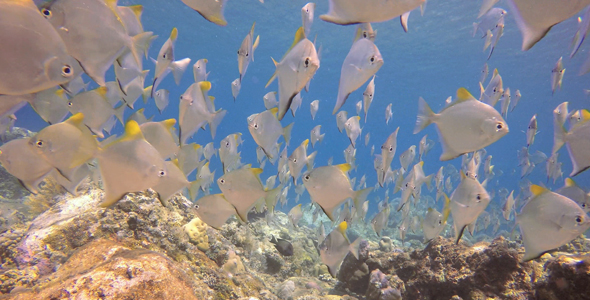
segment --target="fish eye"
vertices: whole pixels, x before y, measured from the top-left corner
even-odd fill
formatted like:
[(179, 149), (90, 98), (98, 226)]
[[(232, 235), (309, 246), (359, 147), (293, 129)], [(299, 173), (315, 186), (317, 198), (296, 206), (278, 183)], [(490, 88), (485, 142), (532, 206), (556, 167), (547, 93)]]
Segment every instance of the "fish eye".
[(35, 143), (37, 147), (42, 147), (44, 146), (44, 142), (41, 140), (39, 140)]
[(493, 91), (494, 93), (497, 92), (497, 88), (494, 88)]
[(582, 209), (583, 208), (586, 208), (588, 206), (586, 205), (588, 204), (585, 203), (581, 204)]
[(438, 225), (442, 225), (442, 221), (440, 219), (438, 222)]
[(195, 206), (195, 209), (199, 210), (198, 209), (200, 208), (198, 204), (195, 204), (194, 208)]
[(306, 58), (305, 62), (304, 62), (306, 67), (308, 67), (309, 63), (309, 58)]
[(374, 62), (375, 58), (373, 55), (370, 59), (370, 62)]
[(71, 107), (73, 104), (70, 100), (68, 103), (68, 107), (69, 105)]
[(219, 181), (219, 183), (224, 184), (225, 184), (225, 181), (222, 177)]
[(256, 123), (252, 126), (256, 129), (258, 129), (258, 124)]
[(575, 220), (577, 224), (578, 223), (582, 223), (583, 221), (583, 217), (581, 216), (577, 216)]
[(481, 195), (479, 194), (477, 194), (476, 198), (477, 200), (481, 200)]
[(497, 129), (500, 130), (504, 127), (503, 126), (501, 123), (498, 123), (496, 126)]
[(367, 33), (365, 32), (363, 32), (363, 37), (366, 38), (367, 38)]
[(246, 53), (245, 56), (248, 57), (249, 55), (249, 53)]
[(295, 157), (293, 160), (293, 163), (297, 163), (297, 159)]
[(158, 174), (159, 177), (164, 177), (166, 174), (167, 173), (163, 170), (160, 170)]
[(65, 65), (62, 67), (62, 71), (61, 75), (64, 77), (68, 77), (72, 75), (72, 69), (69, 65)]
[(391, 152), (393, 152), (393, 147), (390, 147), (389, 150)]
[(43, 8), (41, 11), (41, 13), (42, 13), (44, 17), (49, 18), (52, 16), (52, 12), (48, 9), (47, 8)]
[(306, 180), (309, 180), (310, 179), (310, 175), (308, 174), (304, 176), (305, 181)]
[(167, 58), (167, 54), (165, 52), (163, 55), (164, 60), (165, 59)]

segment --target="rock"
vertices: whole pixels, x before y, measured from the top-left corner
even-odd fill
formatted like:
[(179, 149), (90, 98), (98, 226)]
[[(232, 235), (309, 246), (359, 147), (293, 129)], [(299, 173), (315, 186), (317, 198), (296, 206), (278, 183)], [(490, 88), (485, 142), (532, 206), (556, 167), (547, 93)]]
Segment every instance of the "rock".
[(222, 269), (231, 275), (229, 276), (241, 273), (245, 271), (245, 269), (242, 262), (240, 257), (233, 251), (229, 251), (228, 253), (228, 257), (227, 262), (223, 264)]
[(392, 242), (390, 238), (383, 236), (379, 242), (379, 250), (383, 252), (391, 252), (393, 247), (393, 246)]
[(396, 289), (391, 286), (388, 279), (386, 275), (382, 273), (379, 269), (371, 271), (368, 287), (366, 293), (366, 300), (402, 300), (400, 291)]
[(184, 230), (188, 235), (190, 241), (196, 245), (198, 249), (204, 252), (209, 248), (209, 245), (207, 231), (207, 225), (197, 217), (195, 217), (187, 224), (183, 226)]
[(292, 280), (288, 280), (282, 283), (281, 283), (277, 290), (276, 294), (280, 299), (285, 300), (292, 300), (295, 289), (295, 284)]
[(574, 299), (590, 299), (590, 255), (582, 256), (561, 256), (547, 261), (544, 267), (547, 274), (545, 277), (546, 281), (542, 282), (536, 286), (537, 294), (537, 299), (561, 299), (565, 300)]
[(367, 241), (363, 240), (360, 244), (359, 249), (359, 259), (357, 260), (351, 252), (345, 258), (337, 275), (338, 280), (342, 282), (346, 288), (353, 292), (364, 295), (368, 286), (370, 269), (365, 262), (369, 256), (369, 245)]

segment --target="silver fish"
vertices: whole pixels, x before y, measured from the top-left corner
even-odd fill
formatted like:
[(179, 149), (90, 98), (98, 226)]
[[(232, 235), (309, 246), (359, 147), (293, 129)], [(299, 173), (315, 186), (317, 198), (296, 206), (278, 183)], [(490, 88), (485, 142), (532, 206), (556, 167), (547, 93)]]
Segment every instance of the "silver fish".
[(336, 24), (345, 25), (361, 23), (380, 22), (386, 21), (397, 17), (416, 8), (425, 2), (425, 0), (393, 1), (368, 0), (364, 1), (345, 0), (329, 0), (329, 13), (319, 16), (322, 20)]

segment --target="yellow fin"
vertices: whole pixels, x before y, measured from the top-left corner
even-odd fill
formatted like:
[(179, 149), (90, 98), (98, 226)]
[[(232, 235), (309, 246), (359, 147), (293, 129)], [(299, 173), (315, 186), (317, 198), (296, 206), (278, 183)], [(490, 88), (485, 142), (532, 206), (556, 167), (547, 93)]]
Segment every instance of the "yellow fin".
[(209, 100), (213, 102), (215, 99), (215, 97), (213, 96), (208, 96)]
[(176, 119), (172, 118), (170, 119), (168, 119), (160, 122), (166, 127), (169, 131), (176, 123)]
[(355, 37), (353, 41), (353, 43), (360, 39), (362, 34), (362, 28), (358, 27), (356, 32)]
[(465, 179), (466, 177), (465, 172), (464, 174), (463, 170), (460, 171), (461, 177), (461, 179)]
[(309, 143), (309, 139), (307, 139), (301, 143), (305, 146), (303, 147), (307, 147)]
[(125, 128), (125, 132), (124, 134), (119, 141), (125, 141), (137, 139), (144, 139), (144, 137), (138, 124), (135, 120), (131, 120), (126, 123)]
[(65, 90), (61, 89), (57, 89), (55, 92), (55, 94), (61, 98), (63, 98), (65, 93)]
[(270, 109), (270, 111), (276, 118), (278, 111), (278, 107), (274, 107)]
[(178, 31), (176, 27), (174, 27), (171, 32), (170, 37), (170, 38), (173, 42), (176, 41), (178, 35)]
[(345, 164), (340, 164), (335, 166), (343, 172), (346, 173), (351, 170), (351, 165), (348, 163), (343, 163)]
[(442, 212), (443, 218), (443, 224), (446, 223), (451, 211), (450, 200), (446, 193), (443, 193), (445, 199), (445, 203), (443, 209), (443, 214)]
[(143, 12), (143, 6), (141, 5), (132, 5), (127, 7), (130, 8), (136, 16), (139, 21)]
[(105, 98), (108, 91), (107, 87), (106, 86), (102, 86), (95, 89), (96, 93), (97, 93), (101, 96)]
[(302, 40), (305, 39), (305, 35), (303, 27), (299, 27), (295, 34), (294, 40), (293, 43), (289, 49), (290, 50), (298, 43)]
[(263, 169), (259, 168), (253, 168), (249, 169), (251, 170), (253, 174), (258, 175), (262, 173), (263, 171)]
[(66, 122), (71, 124), (77, 127), (83, 124), (84, 116), (84, 114), (80, 112), (73, 115), (64, 122)]
[(347, 229), (347, 223), (348, 222), (344, 221), (342, 222), (337, 226), (337, 230), (342, 233), (342, 234), (346, 236), (345, 234)]
[(256, 50), (259, 44), (260, 38), (260, 36), (258, 35), (255, 40), (253, 44), (253, 50)]
[(193, 145), (193, 149), (196, 150), (202, 147), (200, 144), (198, 144), (194, 143)]
[(576, 186), (576, 183), (572, 180), (574, 179), (568, 178), (566, 178), (565, 181), (565, 185), (568, 187)]
[(534, 185), (531, 185), (530, 187), (530, 191), (534, 194), (532, 195), (537, 196), (549, 190), (541, 186), (532, 184)]
[(358, 121), (360, 121), (360, 116), (355, 116), (355, 119)]
[(459, 88), (457, 91), (457, 101), (463, 101), (475, 99), (471, 93), (464, 88)]
[(584, 110), (581, 110), (582, 119), (585, 120), (589, 120), (590, 118), (590, 111), (586, 109), (582, 109)]
[(205, 91), (209, 91), (211, 88), (211, 83), (208, 81), (202, 81), (198, 83), (200, 88), (201, 88), (201, 90)]

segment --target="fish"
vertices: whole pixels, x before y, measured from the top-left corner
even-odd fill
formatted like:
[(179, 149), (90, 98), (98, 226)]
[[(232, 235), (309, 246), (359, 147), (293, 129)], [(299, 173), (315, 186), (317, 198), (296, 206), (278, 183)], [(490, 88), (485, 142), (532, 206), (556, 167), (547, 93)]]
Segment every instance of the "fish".
[(100, 204), (101, 207), (107, 207), (115, 204), (126, 194), (130, 192), (138, 192), (155, 186), (159, 183), (161, 178), (168, 173), (165, 162), (156, 148), (146, 141), (137, 122), (131, 120), (125, 124), (125, 132), (121, 137), (107, 145), (99, 151), (97, 155), (99, 168), (104, 187), (105, 194), (103, 200)]
[(474, 224), (478, 217), (487, 207), (491, 199), (488, 193), (478, 180), (467, 176), (461, 171), (461, 181), (450, 197), (451, 204), (450, 205), (453, 218), (456, 239), (456, 243), (458, 244), (466, 227), (470, 224)]
[(589, 30), (590, 26), (590, 10), (587, 6), (583, 13), (583, 17), (578, 17), (578, 30), (575, 35), (572, 41), (572, 51), (569, 58), (572, 58), (576, 54), (578, 50), (585, 38)]
[(389, 220), (390, 210), (389, 205), (388, 205), (384, 208), (381, 211), (375, 215), (371, 221), (371, 226), (377, 235), (377, 236), (381, 237), (381, 231), (386, 227)]
[(499, 40), (503, 35), (504, 28), (504, 24), (502, 22), (500, 25), (499, 23), (493, 32), (492, 31), (493, 38), (494, 39), (490, 40), (490, 51), (487, 58), (489, 60), (491, 57), (493, 53), (493, 52), (497, 45), (499, 41)]
[(314, 17), (315, 5), (315, 3), (311, 2), (310, 2), (303, 6), (301, 10), (302, 20), (302, 27), (304, 28), (304, 32), (305, 36), (309, 36)]
[(561, 89), (563, 78), (565, 72), (565, 68), (563, 67), (562, 58), (561, 56), (552, 70), (551, 78), (551, 82), (552, 94), (553, 95), (558, 88)]
[(572, 177), (577, 175), (589, 168), (590, 168), (590, 153), (588, 150), (590, 146), (590, 111), (586, 110), (581, 110), (582, 118), (583, 120), (579, 122), (568, 131), (561, 125), (557, 124), (554, 125), (554, 144), (552, 153), (556, 153), (565, 143), (572, 163), (573, 169), (569, 176)]
[(345, 129), (345, 123), (347, 122), (348, 118), (348, 113), (345, 111), (341, 111), (337, 114), (336, 118), (337, 126), (340, 132)]
[(248, 128), (257, 145), (262, 148), (269, 159), (273, 159), (275, 158), (273, 149), (277, 149), (277, 142), (280, 136), (283, 136), (287, 145), (290, 140), (290, 136), (293, 123), (283, 128), (280, 123), (277, 117), (278, 108), (272, 108), (274, 109), (264, 111), (260, 113), (252, 115), (248, 118)]
[(537, 124), (536, 113), (531, 119), (527, 128), (526, 136), (527, 142), (527, 148), (528, 148), (533, 144), (535, 137), (535, 136), (537, 133)]
[(482, 38), (486, 37), (486, 32), (489, 30), (493, 31), (497, 26), (499, 24), (503, 24), (505, 15), (507, 14), (507, 11), (501, 8), (495, 7), (486, 12), (483, 16), (480, 17), (481, 21), (478, 23), (473, 23), (473, 36), (475, 36), (478, 32), (482, 34)]
[(325, 133), (323, 134), (320, 133), (321, 127), (321, 125), (316, 125), (311, 131), (310, 135), (311, 135), (310, 139), (313, 147), (315, 148), (315, 144), (318, 142), (322, 142), (325, 136)]
[(363, 103), (365, 118), (365, 124), (367, 121), (367, 116), (369, 108), (374, 98), (375, 86), (374, 79), (375, 81), (375, 74), (367, 86), (363, 94)]
[[(238, 56), (238, 67), (240, 75), (238, 79), (240, 84), (246, 72), (250, 62), (254, 60), (254, 52), (257, 48), (259, 44), (259, 40), (260, 36), (258, 36), (254, 40), (254, 34), (255, 22), (254, 22), (248, 34), (244, 39), (240, 47), (237, 52)], [(232, 85), (233, 88), (233, 82)]]
[(292, 224), (296, 227), (300, 220), (303, 216), (303, 213), (301, 208), (302, 206), (302, 204), (298, 204), (291, 209), (288, 214), (288, 217)]
[(457, 90), (457, 100), (438, 114), (433, 112), (422, 97), (419, 101), (419, 112), (414, 131), (414, 135), (419, 132), (431, 123), (436, 123), (443, 149), (443, 152), (440, 157), (441, 161), (451, 160), (465, 153), (476, 151), (494, 143), (509, 132), (508, 126), (500, 114), (491, 106), (477, 100), (464, 87)]
[(241, 87), (241, 82), (240, 78), (236, 78), (231, 84), (232, 95), (235, 101), (240, 91)]
[(356, 104), (356, 114), (359, 115), (360, 115), (360, 113), (362, 110), (362, 99), (360, 102), (359, 100)]
[(332, 220), (334, 220), (333, 213), (334, 209), (347, 199), (352, 197), (355, 208), (361, 210), (361, 206), (373, 188), (369, 188), (357, 191), (353, 191), (350, 180), (347, 174), (351, 168), (350, 164), (346, 163), (341, 165), (325, 166), (319, 167), (307, 172), (303, 176), (303, 182), (312, 200), (320, 205), (326, 215)]
[(319, 108), (319, 100), (315, 100), (310, 103), (310, 110), (312, 118), (312, 120), (315, 120), (315, 117)]
[(179, 85), (182, 77), (191, 60), (187, 58), (177, 61), (175, 61), (174, 51), (175, 43), (178, 36), (178, 32), (177, 27), (173, 28), (167, 41), (162, 46), (155, 61), (155, 66), (156, 64), (151, 97), (154, 97), (153, 93), (156, 91), (158, 86), (171, 71), (177, 85)]
[(182, 170), (178, 167), (178, 163), (177, 159), (172, 161), (165, 161), (165, 165), (166, 171), (165, 175), (161, 176), (158, 184), (152, 187), (156, 192), (161, 202), (164, 207), (169, 207), (168, 200), (183, 189), (189, 187), (189, 183), (190, 184)]
[(344, 125), (347, 135), (348, 136), (352, 146), (355, 147), (357, 138), (361, 135), (362, 131), (359, 124), (360, 118), (359, 116), (353, 116), (348, 119)]
[(324, 239), (319, 246), (321, 260), (328, 268), (330, 274), (335, 278), (345, 257), (350, 251), (358, 259), (359, 255), (358, 250), (361, 240), (359, 237), (354, 242), (350, 243), (346, 235), (346, 230), (348, 226), (346, 221), (343, 221), (331, 232)]
[(54, 168), (49, 162), (37, 153), (31, 146), (30, 148), (31, 138), (24, 138), (20, 139), (14, 139), (0, 146), (0, 163), (10, 174), (18, 179), (22, 186), (35, 195), (38, 191), (39, 185), (43, 180), (47, 176), (51, 173)]
[(570, 178), (566, 178), (564, 186), (554, 192), (566, 197), (576, 202), (582, 209), (586, 213), (590, 212), (590, 193), (588, 193), (583, 189), (578, 186), (574, 180)]
[(142, 108), (137, 110), (128, 117), (126, 121), (127, 122), (131, 120), (133, 120), (137, 122), (138, 124), (142, 124), (146, 122), (151, 121), (153, 120), (154, 116), (147, 118), (144, 113), (145, 112), (145, 108)]
[(113, 124), (110, 126), (107, 125), (112, 121), (114, 115), (122, 124), (125, 106), (121, 104), (118, 108), (113, 108), (106, 98), (107, 88), (105, 87), (99, 87), (96, 89), (81, 93), (69, 99), (68, 105), (69, 109), (72, 114), (79, 113), (84, 113), (84, 124), (95, 134), (100, 138), (104, 138), (103, 130), (109, 131)]
[(388, 124), (388, 122), (389, 122), (391, 118), (393, 113), (392, 110), (392, 105), (390, 102), (386, 108), (385, 112), (385, 116), (386, 124)]
[(359, 39), (353, 44), (342, 65), (337, 100), (333, 112), (334, 115), (340, 109), (347, 99), (350, 94), (361, 86), (380, 69), (384, 62), (380, 52), (376, 45), (368, 39)]
[(179, 119), (178, 117), (180, 144), (182, 145), (200, 128), (207, 124), (209, 124), (211, 135), (214, 139), (217, 128), (223, 119), (227, 111), (222, 109), (215, 111), (211, 106), (207, 94), (211, 87), (211, 83), (207, 81), (197, 83), (193, 83), (180, 98), (179, 109)]
[(209, 61), (206, 59), (199, 59), (193, 66), (193, 73), (195, 82), (206, 81), (210, 73), (206, 71), (206, 65)]
[(365, 140), (365, 146), (368, 146), (370, 139), (370, 132), (368, 132), (365, 136), (364, 142)]
[(211, 160), (212, 156), (217, 155), (217, 149), (215, 149), (214, 144), (213, 142), (209, 142), (203, 149), (203, 154), (205, 159), (209, 161)]
[(233, 205), (228, 202), (222, 194), (210, 194), (212, 195), (207, 195), (199, 199), (194, 203), (193, 207), (201, 220), (206, 223), (210, 226), (218, 230), (222, 229), (221, 228), (232, 215), (238, 215)]
[(137, 66), (141, 61), (141, 55), (149, 46), (153, 34), (149, 32), (144, 32), (132, 37), (128, 35), (127, 30), (114, 1), (92, 0), (56, 0), (44, 3), (40, 6), (41, 13), (58, 32), (66, 46), (67, 52), (79, 62), (85, 73), (89, 75), (98, 85), (105, 86), (105, 74), (117, 58), (126, 53), (131, 53)]
[(547, 183), (548, 181), (549, 183), (549, 179), (555, 177), (556, 172), (557, 173), (561, 173), (561, 170), (558, 170), (558, 161), (559, 153), (554, 153), (547, 159), (546, 164)]
[(182, 0), (183, 3), (192, 9), (196, 11), (208, 21), (221, 26), (226, 26), (227, 22), (224, 16), (224, 11), (226, 4), (228, 0)]
[(535, 259), (539, 257), (548, 251), (561, 246), (569, 242), (590, 228), (590, 218), (577, 203), (568, 198), (548, 190), (538, 185), (531, 185), (530, 189), (533, 196), (524, 206), (521, 210), (520, 214), (516, 214), (516, 222), (519, 226), (523, 239), (525, 249), (525, 253), (521, 260), (523, 262)]
[(309, 141), (307, 138), (306, 140), (302, 142), (300, 146), (295, 149), (288, 159), (289, 171), (295, 185), (297, 185), (297, 180), (301, 173), (304, 166), (307, 166), (307, 170), (311, 171), (313, 168), (314, 161), (317, 154), (317, 150), (308, 156), (307, 155), (307, 148)]
[(266, 109), (269, 110), (275, 107), (277, 107), (278, 103), (277, 99), (276, 101), (276, 96), (277, 92), (268, 92), (263, 98), (264, 104)]
[(298, 93), (293, 99), (290, 106), (290, 109), (292, 113), (292, 116), (295, 117), (295, 114), (297, 110), (301, 105), (302, 101), (301, 93)]
[(485, 81), (489, 73), (489, 68), (487, 63), (485, 63), (483, 68), (482, 68), (479, 82), (483, 84)]
[(450, 200), (448, 196), (444, 195), (445, 200), (445, 204), (443, 209), (443, 213), (441, 213), (436, 210), (432, 208), (428, 208), (427, 212), (424, 217), (421, 223), (421, 227), (423, 231), (424, 237), (424, 242), (427, 243), (434, 239), (441, 233), (445, 226), (450, 212)]
[(480, 88), (481, 92), (480, 101), (494, 107), (499, 100), (503, 94), (504, 90), (503, 89), (503, 83), (502, 78), (499, 74), (498, 70), (496, 68), (493, 73), (492, 78), (484, 90), (482, 83), (480, 83)]
[(178, 153), (179, 147), (176, 142), (176, 138), (172, 132), (176, 123), (176, 119), (168, 119), (163, 121), (157, 122), (147, 122), (140, 125), (141, 131), (144, 137), (150, 144), (156, 148), (161, 155), (163, 159), (167, 159)]
[[(65, 95), (65, 90), (61, 89), (51, 88), (35, 94), (33, 98), (28, 101), (31, 106), (43, 120), (50, 124), (56, 124), (62, 122), (69, 113), (68, 105), (68, 101)], [(1, 115), (7, 115), (5, 113)]]
[(156, 106), (161, 114), (168, 105), (169, 103), (169, 96), (170, 92), (168, 90), (164, 89), (160, 89), (154, 93), (154, 98)]
[(513, 195), (514, 191), (511, 191), (509, 195), (504, 203), (502, 207), (502, 212), (503, 216), (506, 221), (510, 221), (510, 217), (511, 213), (514, 209), (515, 204), (515, 200)]
[[(247, 222), (248, 218), (248, 213), (254, 206), (259, 199), (272, 195), (264, 189), (258, 175), (262, 173), (262, 169), (256, 168), (249, 168), (248, 166), (225, 173), (224, 175), (217, 179), (217, 183), (220, 189), (227, 200), (231, 204), (236, 208), (238, 215), (243, 222)], [(278, 190), (280, 191), (281, 187), (279, 186)]]
[(209, 161), (202, 166), (198, 169), (197, 173), (196, 180), (192, 182), (189, 188), (189, 195), (190, 193), (192, 198), (192, 196), (197, 196), (199, 190), (203, 191), (207, 196), (209, 193), (209, 189), (214, 180), (215, 175), (215, 171), (211, 172), (209, 165)]
[(383, 22), (400, 16), (405, 13), (413, 10), (423, 4), (427, 0), (392, 1), (368, 0), (364, 1), (352, 0), (329, 0), (329, 12), (319, 17), (324, 21), (341, 25), (346, 25), (362, 23)]
[(507, 118), (507, 115), (511, 100), (511, 97), (510, 88), (506, 88), (504, 91), (502, 96), (500, 100), (502, 104), (501, 107), (501, 113), (504, 118)]
[(522, 50), (526, 51), (533, 47), (538, 41), (542, 39), (553, 26), (571, 17), (590, 4), (590, 0), (583, 0), (564, 6), (562, 2), (558, 0), (550, 0), (539, 3), (533, 0), (509, 0), (507, 3), (511, 12), (514, 16), (518, 27), (523, 37)]
[[(381, 176), (384, 177), (378, 181), (381, 183), (385, 182), (385, 177), (387, 170), (391, 168), (391, 164), (395, 155), (397, 147), (397, 137), (399, 130), (399, 126), (395, 131), (391, 133), (381, 147), (381, 159), (382, 157), (380, 169), (383, 175)], [(380, 185), (383, 187), (383, 184)]]
[(399, 160), (400, 158), (400, 163), (405, 173), (409, 168), (410, 164), (414, 161), (416, 154), (416, 146), (412, 145), (405, 151), (400, 155)]
[(284, 256), (292, 256), (294, 253), (293, 245), (289, 241), (279, 238), (278, 239), (275, 237), (273, 235), (270, 241), (281, 255)]
[(93, 158), (98, 150), (98, 143), (90, 131), (83, 123), (84, 117), (83, 113), (77, 113), (65, 121), (45, 127), (32, 137), (30, 139), (30, 147), (50, 164), (59, 171), (60, 174), (69, 180), (76, 168)]
[(187, 144), (180, 147), (179, 148), (176, 158), (178, 159), (178, 165), (186, 176), (188, 176), (196, 169), (203, 165), (206, 161), (201, 161), (198, 152), (201, 147), (199, 144), (194, 143), (190, 144)]
[(241, 137), (241, 133), (235, 133), (229, 135), (223, 139), (220, 143), (219, 153), (219, 157), (222, 163), (224, 173), (228, 172), (231, 170), (238, 168), (241, 163), (240, 160), (240, 152), (238, 152), (238, 147), (243, 141)]
[(373, 29), (370, 23), (361, 23), (357, 25), (357, 30), (354, 42), (355, 41), (361, 38), (366, 38), (374, 42), (377, 34), (377, 30), (373, 30)]
[(35, 93), (60, 85), (64, 85), (78, 76), (81, 72), (78, 62), (69, 53), (66, 45), (55, 28), (51, 27), (32, 1), (4, 1), (0, 10), (0, 26), (4, 29), (0, 33), (0, 39), (2, 43), (0, 47), (2, 69), (0, 71), (0, 94), (7, 95), (21, 95)]
[(510, 111), (512, 112), (520, 100), (521, 96), (521, 94), (520, 90), (517, 90), (513, 99), (512, 99)]
[(279, 83), (279, 105), (278, 120), (282, 120), (285, 114), (290, 107), (294, 97), (302, 90), (320, 67), (320, 61), (315, 46), (310, 40), (305, 37), (303, 28), (301, 26), (296, 32), (293, 44), (280, 62), (277, 62), (273, 59), (276, 69), (273, 75), (266, 85), (267, 88), (277, 76)]

